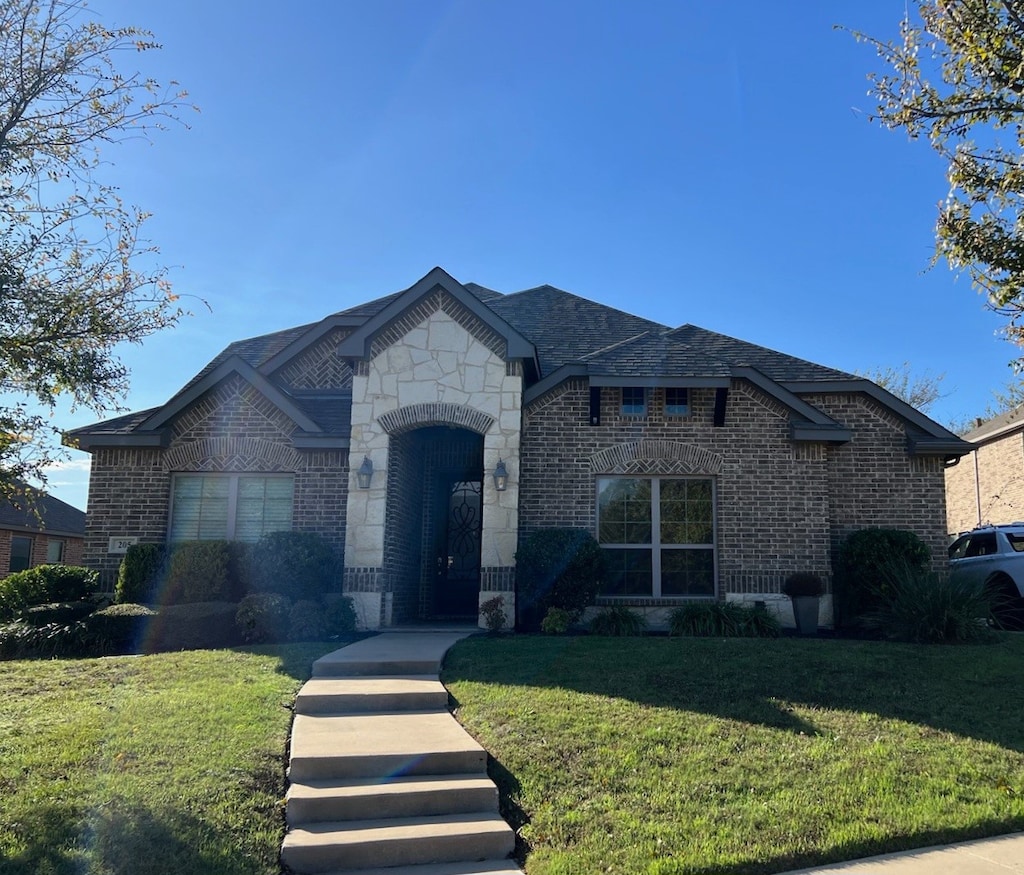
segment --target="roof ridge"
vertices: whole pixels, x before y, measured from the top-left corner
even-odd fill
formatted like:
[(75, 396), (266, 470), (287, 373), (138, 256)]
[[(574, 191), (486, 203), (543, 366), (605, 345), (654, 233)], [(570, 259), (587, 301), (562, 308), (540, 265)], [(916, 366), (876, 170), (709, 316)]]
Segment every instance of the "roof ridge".
[(600, 349), (595, 350), (580, 357), (581, 362), (594, 358), (612, 351), (617, 348), (627, 345), (639, 340), (645, 336), (654, 334), (654, 331), (645, 331), (631, 337), (618, 341)]

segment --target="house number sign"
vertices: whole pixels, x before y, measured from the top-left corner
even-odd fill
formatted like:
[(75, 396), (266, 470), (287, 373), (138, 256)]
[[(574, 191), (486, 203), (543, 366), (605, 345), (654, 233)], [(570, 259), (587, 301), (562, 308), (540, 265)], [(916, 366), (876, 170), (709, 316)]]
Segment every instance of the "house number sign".
[(138, 536), (119, 536), (110, 538), (108, 544), (108, 554), (125, 554), (130, 546), (138, 543)]

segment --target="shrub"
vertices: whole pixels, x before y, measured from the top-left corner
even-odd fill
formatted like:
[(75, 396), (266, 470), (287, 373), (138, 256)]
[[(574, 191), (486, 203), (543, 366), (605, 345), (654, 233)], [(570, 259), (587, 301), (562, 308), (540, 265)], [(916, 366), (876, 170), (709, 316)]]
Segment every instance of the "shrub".
[(98, 608), (92, 601), (83, 600), (75, 602), (58, 602), (30, 607), (22, 613), (20, 619), (28, 624), (37, 628), (55, 624), (60, 625), (68, 625), (80, 620)]
[(357, 620), (352, 600), (349, 596), (334, 598), (328, 598), (324, 610), (324, 614), (326, 625), (326, 634), (330, 637), (341, 635), (355, 631)]
[(593, 537), (586, 530), (566, 528), (536, 530), (525, 539), (516, 554), (517, 570), (517, 589), (522, 621), (528, 627), (535, 628), (544, 614), (553, 607), (579, 614), (593, 602), (605, 578), (606, 558), (604, 552)]
[(506, 625), (506, 619), (504, 609), (504, 599), (500, 596), (495, 596), (483, 602), (480, 606), (480, 610), (483, 615), (486, 627), (491, 633), (495, 634), (501, 631)]
[(840, 546), (836, 555), (834, 583), (834, 611), (837, 625), (851, 625), (867, 614), (877, 611), (891, 594), (889, 590), (894, 569), (898, 572), (902, 569), (922, 573), (926, 572), (931, 558), (928, 546), (913, 532), (894, 529), (870, 528), (851, 533)]
[(542, 633), (555, 635), (566, 634), (573, 623), (579, 619), (579, 615), (563, 609), (562, 608), (549, 608), (542, 621), (540, 628)]
[(91, 652), (101, 654), (120, 654), (136, 652), (144, 639), (149, 623), (157, 613), (144, 605), (127, 603), (113, 605), (95, 612), (82, 621), (88, 638), (88, 647)]
[(292, 641), (312, 641), (321, 640), (326, 637), (326, 624), (323, 605), (318, 602), (307, 600), (295, 601), (289, 613), (288, 638)]
[(77, 601), (91, 596), (98, 586), (98, 573), (82, 567), (59, 565), (41, 565), (12, 574), (0, 581), (0, 620), (14, 619), (31, 607), (48, 603)]
[(778, 637), (781, 627), (778, 619), (763, 607), (745, 605), (737, 602), (693, 601), (674, 609), (669, 616), (670, 635), (696, 637)]
[(802, 597), (817, 597), (823, 595), (825, 587), (820, 577), (812, 573), (806, 572), (798, 572), (788, 576), (782, 586), (782, 593), (793, 598)]
[(166, 604), (223, 601), (231, 601), (233, 588), (230, 578), (232, 560), (229, 542), (216, 540), (204, 541), (185, 541), (173, 545), (167, 557), (165, 576), (165, 589), (162, 601)]
[(247, 588), (253, 592), (279, 593), (290, 598), (319, 601), (333, 589), (338, 588), (342, 564), (337, 553), (323, 537), (313, 532), (284, 531), (265, 534), (250, 550), (247, 565)]
[(990, 639), (992, 634), (986, 622), (990, 615), (991, 605), (987, 594), (972, 583), (951, 580), (948, 575), (938, 575), (905, 565), (893, 565), (886, 573), (886, 584), (880, 606), (863, 617), (865, 625), (890, 639), (915, 643), (970, 643)]
[(646, 624), (644, 617), (624, 606), (615, 606), (601, 611), (594, 616), (590, 623), (590, 630), (593, 635), (614, 636), (636, 636), (642, 634)]
[(291, 602), (288, 598), (277, 593), (253, 593), (242, 599), (238, 606), (235, 617), (235, 622), (244, 641), (248, 643), (271, 643), (283, 641), (286, 636), (289, 626)]
[(156, 594), (159, 587), (167, 548), (162, 544), (144, 543), (129, 546), (119, 566), (115, 590), (115, 603), (150, 603), (156, 600)]
[(241, 642), (241, 636), (235, 622), (238, 605), (233, 602), (199, 602), (164, 606), (159, 609), (158, 616), (153, 620), (145, 643), (147, 652), (221, 648), (235, 645)]
[(36, 655), (36, 648), (40, 634), (39, 629), (23, 621), (14, 621), (12, 622), (0, 623), (0, 659), (18, 659)]

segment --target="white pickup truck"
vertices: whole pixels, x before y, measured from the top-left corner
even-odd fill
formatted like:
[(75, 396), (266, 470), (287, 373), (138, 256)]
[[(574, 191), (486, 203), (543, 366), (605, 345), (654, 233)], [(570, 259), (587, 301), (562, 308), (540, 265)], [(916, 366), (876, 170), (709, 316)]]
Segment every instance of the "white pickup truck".
[(965, 581), (985, 587), (993, 599), (992, 612), (997, 624), (1008, 629), (1024, 629), (1024, 523), (981, 527), (958, 537), (948, 547), (951, 579)]

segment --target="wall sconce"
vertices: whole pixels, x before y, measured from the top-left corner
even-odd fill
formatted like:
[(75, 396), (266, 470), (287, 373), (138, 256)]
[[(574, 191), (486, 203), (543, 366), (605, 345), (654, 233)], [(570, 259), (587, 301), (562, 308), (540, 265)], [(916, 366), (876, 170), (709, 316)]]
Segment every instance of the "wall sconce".
[(364, 459), (356, 473), (358, 486), (361, 489), (369, 489), (371, 484), (371, 480), (373, 472), (373, 464), (369, 457), (364, 455)]
[(507, 490), (508, 480), (508, 472), (503, 460), (499, 459), (493, 474), (495, 489), (500, 492)]

